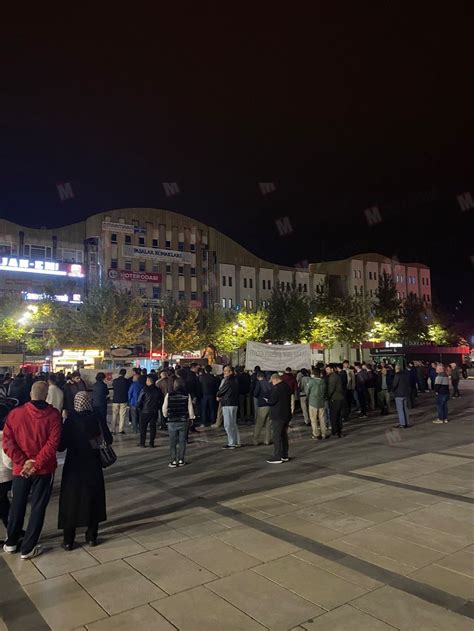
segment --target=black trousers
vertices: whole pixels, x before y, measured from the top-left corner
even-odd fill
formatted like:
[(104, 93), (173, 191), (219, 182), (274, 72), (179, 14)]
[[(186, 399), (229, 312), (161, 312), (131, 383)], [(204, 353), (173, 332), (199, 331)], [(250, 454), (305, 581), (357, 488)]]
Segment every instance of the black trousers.
[(330, 419), (331, 425), (331, 431), (332, 435), (341, 435), (342, 431), (342, 412), (344, 401), (342, 400), (338, 400), (334, 401), (330, 401), (329, 404)]
[(352, 408), (353, 398), (353, 390), (346, 390), (345, 395), (345, 399), (343, 407), (343, 416), (344, 420), (349, 420), (350, 418)]
[(459, 379), (452, 379), (451, 381), (453, 389), (453, 397), (458, 397), (460, 396), (459, 387)]
[(148, 425), (150, 425), (150, 445), (154, 445), (155, 438), (156, 434), (157, 413), (143, 413), (143, 411), (140, 415), (140, 445), (145, 445)]
[(272, 427), (274, 447), (274, 460), (280, 460), (283, 458), (288, 458), (289, 443), (288, 440), (288, 433), (289, 421), (275, 420), (272, 419)]
[[(97, 539), (98, 531), (98, 523), (94, 523), (89, 525), (87, 529), (85, 538), (87, 542)], [(64, 543), (72, 546), (74, 544), (76, 533), (76, 528), (70, 528), (68, 529), (64, 529), (63, 534), (64, 539)]]
[(360, 413), (363, 417), (367, 415), (367, 392), (366, 388), (357, 388), (357, 393), (359, 401), (360, 409)]
[(10, 508), (10, 500), (9, 502), (8, 494), (12, 486), (12, 481), (8, 481), (6, 482), (0, 483), (0, 519), (3, 523), (5, 527), (7, 527)]
[(28, 498), (31, 492), (30, 505), (31, 503), (31, 511), (29, 520), (25, 535), (22, 543), (21, 554), (28, 554), (37, 544), (43, 527), (46, 509), (49, 502), (54, 477), (52, 473), (46, 475), (38, 475), (26, 478), (19, 476), (13, 476), (12, 489), (13, 498), (11, 504), (8, 525), (8, 540), (11, 545), (17, 544), (23, 527)]
[(415, 407), (415, 400), (417, 396), (417, 390), (416, 385), (410, 387), (410, 393), (408, 401), (408, 407), (413, 408)]

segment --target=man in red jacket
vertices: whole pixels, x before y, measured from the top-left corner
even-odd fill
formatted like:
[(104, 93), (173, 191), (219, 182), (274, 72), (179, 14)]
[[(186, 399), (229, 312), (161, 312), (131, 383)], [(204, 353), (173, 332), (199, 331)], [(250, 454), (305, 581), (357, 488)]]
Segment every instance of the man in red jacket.
[(56, 453), (61, 434), (61, 418), (59, 412), (45, 401), (48, 393), (48, 385), (44, 382), (36, 382), (31, 389), (31, 401), (13, 410), (8, 414), (3, 433), (3, 449), (13, 462), (13, 480), (12, 489), (13, 497), (7, 528), (8, 537), (3, 550), (8, 553), (16, 552), (22, 531), (28, 498), (31, 492), (31, 512), (26, 532), (21, 545), (21, 559), (30, 559), (41, 554), (41, 548), (38, 544), (57, 466)]

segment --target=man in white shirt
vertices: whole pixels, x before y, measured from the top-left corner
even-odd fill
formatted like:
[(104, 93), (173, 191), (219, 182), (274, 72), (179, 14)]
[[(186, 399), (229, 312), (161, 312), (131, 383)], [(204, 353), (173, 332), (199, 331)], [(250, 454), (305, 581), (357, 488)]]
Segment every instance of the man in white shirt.
[(64, 395), (61, 389), (57, 385), (57, 380), (55, 374), (50, 374), (48, 380), (48, 392), (46, 402), (56, 408), (61, 414), (63, 409)]

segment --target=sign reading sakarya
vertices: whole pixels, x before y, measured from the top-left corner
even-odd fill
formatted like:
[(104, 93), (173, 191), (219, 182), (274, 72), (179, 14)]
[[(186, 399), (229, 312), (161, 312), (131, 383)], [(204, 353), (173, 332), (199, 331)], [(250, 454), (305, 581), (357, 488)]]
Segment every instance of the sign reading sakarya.
[(246, 358), (245, 369), (252, 370), (258, 365), (263, 371), (278, 371), (283, 372), (288, 367), (294, 370), (311, 367), (311, 351), (310, 344), (280, 345), (272, 345), (254, 342), (247, 342), (246, 351)]
[(140, 246), (128, 245), (123, 245), (123, 257), (146, 258), (151, 258), (163, 261), (172, 262), (172, 261), (191, 264), (192, 260), (191, 253), (171, 250)]

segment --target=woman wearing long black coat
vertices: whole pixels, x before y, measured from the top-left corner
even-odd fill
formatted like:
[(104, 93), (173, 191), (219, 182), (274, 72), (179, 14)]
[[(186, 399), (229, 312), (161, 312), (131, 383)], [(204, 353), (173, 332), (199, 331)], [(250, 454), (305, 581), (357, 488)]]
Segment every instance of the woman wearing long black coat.
[(94, 547), (97, 543), (98, 525), (106, 519), (105, 485), (99, 451), (93, 447), (102, 430), (106, 443), (111, 444), (113, 439), (107, 426), (101, 415), (93, 411), (90, 396), (85, 392), (78, 392), (74, 398), (74, 412), (65, 421), (58, 451), (67, 451), (62, 477), (59, 502), (59, 512), (58, 527), (64, 531), (63, 548), (68, 551), (73, 549), (77, 527), (87, 527), (85, 542)]

